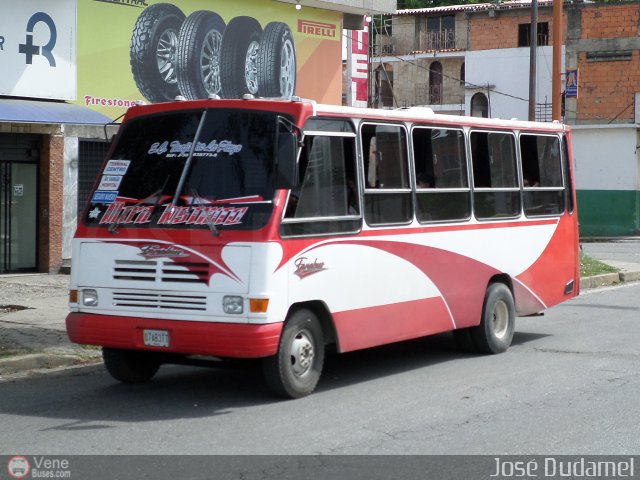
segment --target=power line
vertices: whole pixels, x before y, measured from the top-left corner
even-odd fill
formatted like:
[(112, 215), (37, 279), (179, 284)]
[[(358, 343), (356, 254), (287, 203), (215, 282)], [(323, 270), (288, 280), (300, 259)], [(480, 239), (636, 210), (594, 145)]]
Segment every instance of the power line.
[[(429, 67), (425, 67), (411, 60), (407, 59), (395, 54), (387, 54), (385, 55), (378, 55), (379, 63), (382, 67), (384, 64), (381, 57), (393, 58), (422, 70), (429, 72), (435, 72)], [(455, 76), (447, 74), (443, 72), (437, 72), (445, 78), (461, 83), (466, 87), (482, 90), (488, 89), (488, 85), (480, 85), (472, 83)], [(613, 118), (599, 114), (580, 113), (580, 117), (589, 117), (597, 119), (607, 120), (611, 124), (636, 102), (633, 102), (622, 110)], [(495, 89), (490, 90), (492, 93), (516, 100), (523, 101), (528, 103), (529, 99), (502, 91)], [(371, 21), (376, 35), (380, 34), (376, 21)], [(394, 103), (397, 103), (394, 86), (388, 81), (394, 98)], [(567, 110), (565, 106), (565, 119), (568, 112), (578, 116), (578, 110)], [(369, 39), (369, 43), (368, 48), (372, 47), (372, 32), (370, 32)], [(365, 46), (363, 42), (355, 40), (361, 47)], [(383, 69), (386, 75), (386, 69)]]

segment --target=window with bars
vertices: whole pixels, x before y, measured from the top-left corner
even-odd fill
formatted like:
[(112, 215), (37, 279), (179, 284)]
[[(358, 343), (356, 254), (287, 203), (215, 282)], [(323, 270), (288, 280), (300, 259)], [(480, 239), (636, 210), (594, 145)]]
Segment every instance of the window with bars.
[(81, 216), (95, 181), (100, 172), (101, 167), (109, 147), (109, 142), (102, 140), (79, 140), (78, 168), (78, 192), (77, 196), (78, 204), (78, 216)]
[[(518, 33), (518, 47), (527, 47), (531, 46), (531, 23), (526, 23), (524, 24), (519, 24)], [(549, 22), (539, 22), (537, 25), (537, 46), (549, 46)]]

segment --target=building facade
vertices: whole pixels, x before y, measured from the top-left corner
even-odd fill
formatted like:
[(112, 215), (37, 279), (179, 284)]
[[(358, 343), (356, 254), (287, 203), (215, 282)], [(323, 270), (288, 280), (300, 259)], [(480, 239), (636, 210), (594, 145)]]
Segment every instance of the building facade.
[[(576, 181), (580, 210), (581, 236), (631, 235), (640, 232), (640, 161), (638, 156), (640, 112), (640, 2), (599, 3), (574, 1), (564, 3), (562, 22), (563, 120), (574, 128), (574, 155), (576, 162)], [(392, 17), (393, 28), (389, 35), (381, 35), (374, 51), (372, 71), (384, 64), (385, 70), (393, 73), (386, 88), (392, 92), (391, 101), (373, 97), (376, 103), (383, 107), (425, 105), (442, 112), (502, 118), (528, 118), (531, 17), (531, 3), (527, 0), (510, 1), (398, 11)], [(553, 33), (552, 0), (539, 0), (537, 33), (536, 120), (551, 121), (552, 55)], [(376, 89), (377, 78), (374, 73), (372, 92)]]
[[(230, 99), (248, 93), (264, 96), (297, 95), (328, 103), (341, 103), (341, 35), (344, 28), (360, 28), (365, 15), (390, 11), (396, 6), (394, 0), (249, 0), (241, 2), (214, 0), (23, 0), (16, 3), (2, 0), (3, 14), (0, 20), (0, 157), (0, 274), (31, 271), (57, 272), (71, 255), (71, 243), (79, 213), (101, 171), (101, 164), (120, 116), (132, 105), (174, 100), (179, 94), (186, 98), (204, 98), (213, 94)], [(273, 74), (248, 69), (256, 75), (239, 78), (233, 69), (220, 67), (220, 58), (226, 58), (226, 65), (234, 64), (236, 58), (249, 59), (263, 51), (280, 48), (289, 53), (290, 77), (283, 87)], [(273, 41), (279, 31), (286, 45)], [(212, 59), (195, 67), (197, 58)]]

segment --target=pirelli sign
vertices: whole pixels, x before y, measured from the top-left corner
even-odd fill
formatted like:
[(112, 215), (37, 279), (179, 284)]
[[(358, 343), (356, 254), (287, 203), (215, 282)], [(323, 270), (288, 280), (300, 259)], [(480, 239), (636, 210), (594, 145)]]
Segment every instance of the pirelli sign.
[(339, 27), (337, 24), (314, 21), (310, 20), (300, 19), (298, 21), (298, 33), (311, 37), (329, 39), (339, 39)]

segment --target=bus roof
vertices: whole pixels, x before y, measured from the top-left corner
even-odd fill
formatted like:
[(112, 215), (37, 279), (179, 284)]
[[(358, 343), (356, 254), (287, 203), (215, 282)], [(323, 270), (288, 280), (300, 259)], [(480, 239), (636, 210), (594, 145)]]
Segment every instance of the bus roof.
[(552, 122), (538, 122), (513, 119), (486, 118), (435, 113), (430, 107), (411, 107), (395, 109), (374, 109), (370, 108), (338, 106), (323, 104), (315, 104), (314, 115), (333, 115), (363, 118), (371, 118), (401, 121), (425, 122), (456, 125), (475, 126), (485, 128), (500, 128), (544, 130), (556, 132), (569, 130), (568, 126), (556, 121)]
[(486, 118), (443, 114), (436, 113), (429, 107), (413, 107), (394, 109), (380, 109), (342, 106), (316, 103), (315, 101), (294, 97), (290, 100), (286, 99), (260, 98), (232, 99), (210, 99), (183, 101), (176, 101), (158, 104), (131, 107), (127, 112), (125, 119), (130, 119), (137, 116), (177, 110), (210, 108), (214, 106), (220, 108), (241, 108), (263, 110), (267, 111), (271, 110), (292, 115), (298, 118), (312, 116), (327, 116), (376, 120), (422, 122), (434, 123), (444, 125), (477, 127), (484, 128), (499, 128), (522, 129), (555, 132), (568, 131), (570, 127), (556, 121), (552, 122), (536, 122), (513, 119)]

